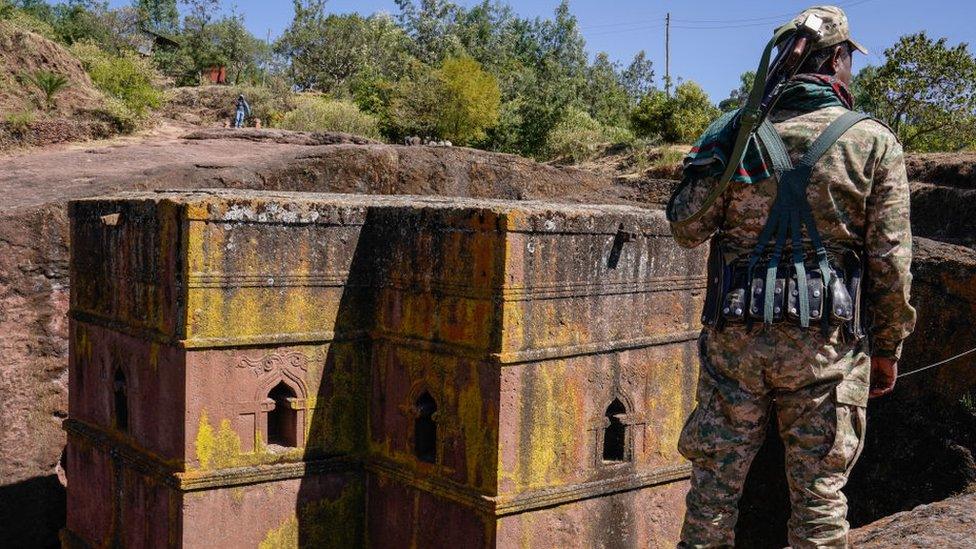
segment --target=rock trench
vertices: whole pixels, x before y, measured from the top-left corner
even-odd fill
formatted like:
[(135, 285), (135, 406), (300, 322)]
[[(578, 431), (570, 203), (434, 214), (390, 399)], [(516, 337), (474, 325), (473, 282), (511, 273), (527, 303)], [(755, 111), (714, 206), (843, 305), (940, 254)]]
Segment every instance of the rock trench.
[[(583, 203), (633, 203), (655, 206), (670, 184), (659, 181), (616, 185), (611, 178), (569, 168), (547, 166), (519, 157), (460, 148), (390, 146), (339, 134), (300, 134), (295, 132), (207, 130), (178, 139), (148, 141), (122, 146), (76, 148), (9, 157), (0, 160), (0, 190), (4, 197), (0, 211), (0, 403), (0, 511), (0, 537), (18, 546), (53, 546), (64, 519), (64, 492), (55, 476), (65, 439), (59, 423), (66, 415), (68, 260), (66, 202), (70, 199), (132, 189), (219, 187), (382, 194), (421, 194), (483, 198), (538, 199)], [(893, 397), (872, 403), (868, 445), (849, 487), (852, 521), (858, 526), (966, 491), (976, 479), (973, 453), (976, 449), (976, 356), (972, 355), (937, 370), (905, 379)], [(906, 371), (976, 345), (976, 263), (974, 213), (976, 206), (976, 155), (926, 156), (910, 158), (916, 240), (914, 300), (920, 311), (918, 332), (909, 340), (901, 367)], [(754, 547), (772, 547), (783, 540), (785, 480), (775, 474), (779, 469), (776, 442), (772, 440), (757, 461), (743, 505), (739, 543)], [(893, 516), (884, 528), (913, 524), (917, 533), (932, 511)], [(973, 520), (972, 504), (954, 506), (950, 521)], [(878, 535), (858, 532), (854, 539), (880, 547)]]

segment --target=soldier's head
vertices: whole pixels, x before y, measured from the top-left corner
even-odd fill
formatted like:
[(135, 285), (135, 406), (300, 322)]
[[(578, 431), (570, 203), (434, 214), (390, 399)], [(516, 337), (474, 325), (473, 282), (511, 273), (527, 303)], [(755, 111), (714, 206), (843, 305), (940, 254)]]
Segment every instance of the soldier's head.
[(854, 50), (867, 54), (868, 50), (851, 38), (847, 17), (843, 10), (834, 6), (816, 6), (803, 11), (793, 20), (800, 24), (809, 16), (813, 15), (822, 19), (821, 34), (811, 45), (812, 51), (800, 69), (801, 72), (826, 74), (834, 76), (846, 84), (850, 84), (852, 77), (852, 55)]

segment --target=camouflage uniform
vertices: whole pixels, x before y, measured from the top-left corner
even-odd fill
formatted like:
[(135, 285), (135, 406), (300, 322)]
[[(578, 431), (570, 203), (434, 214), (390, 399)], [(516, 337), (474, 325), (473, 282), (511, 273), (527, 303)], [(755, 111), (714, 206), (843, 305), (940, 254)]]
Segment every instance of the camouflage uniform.
[[(806, 194), (819, 230), (829, 251), (855, 250), (867, 259), (864, 298), (869, 340), (850, 341), (837, 329), (825, 336), (818, 328), (804, 329), (789, 321), (764, 329), (729, 325), (721, 331), (706, 327), (700, 338), (701, 369), (696, 408), (683, 429), (678, 449), (693, 463), (692, 488), (681, 538), (688, 547), (717, 547), (733, 545), (738, 502), (747, 471), (762, 442), (771, 407), (776, 407), (780, 437), (784, 441), (792, 507), (789, 538), (793, 547), (847, 547), (846, 500), (841, 490), (863, 444), (871, 355), (898, 358), (902, 342), (913, 330), (916, 311), (909, 305), (911, 249), (908, 184), (902, 148), (889, 128), (872, 120), (854, 125), (820, 160), (813, 172)], [(776, 194), (776, 180), (769, 179), (752, 185), (733, 182), (721, 198), (697, 221), (671, 227), (679, 245), (695, 247), (721, 231), (722, 247), (727, 256), (746, 258), (756, 242)], [(846, 111), (843, 107), (830, 107), (810, 112), (776, 111), (769, 117), (796, 161), (828, 124)], [(706, 178), (679, 189), (671, 208), (679, 220), (697, 211), (715, 180)]]

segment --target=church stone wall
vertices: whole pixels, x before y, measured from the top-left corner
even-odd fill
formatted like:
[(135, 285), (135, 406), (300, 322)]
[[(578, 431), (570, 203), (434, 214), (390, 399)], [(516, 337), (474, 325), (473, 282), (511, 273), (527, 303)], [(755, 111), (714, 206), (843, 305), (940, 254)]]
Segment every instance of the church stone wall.
[[(674, 543), (689, 469), (675, 450), (679, 428), (694, 404), (696, 318), (704, 289), (702, 254), (675, 249), (661, 214), (628, 207), (402, 197), (217, 191), (188, 193), (136, 193), (73, 203), (71, 411), (69, 421), (69, 517), (65, 538), (83, 547), (125, 540), (129, 546), (229, 546), (511, 547), (547, 540), (561, 546), (644, 546)], [(135, 521), (148, 513), (167, 520)]]

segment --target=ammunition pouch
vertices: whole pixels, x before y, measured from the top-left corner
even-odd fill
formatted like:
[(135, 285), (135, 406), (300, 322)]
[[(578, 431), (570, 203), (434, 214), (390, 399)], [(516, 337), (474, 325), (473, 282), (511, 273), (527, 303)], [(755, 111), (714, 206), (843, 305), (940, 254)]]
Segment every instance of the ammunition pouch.
[[(838, 260), (830, 258), (829, 284), (824, 285), (824, 275), (816, 258), (805, 262), (805, 288), (801, 286), (794, 263), (781, 262), (776, 270), (777, 276), (771, 286), (773, 310), (772, 324), (787, 323), (800, 325), (800, 292), (805, 291), (808, 299), (810, 327), (828, 331), (842, 325), (846, 339), (856, 341), (863, 337), (861, 302), (862, 262), (856, 253), (848, 251)], [(764, 306), (767, 288), (766, 265), (761, 263), (762, 268), (754, 270), (751, 279), (748, 263), (740, 260), (727, 265), (717, 237), (713, 242), (709, 259), (709, 279), (702, 323), (721, 329), (728, 325), (751, 325), (764, 322)]]

